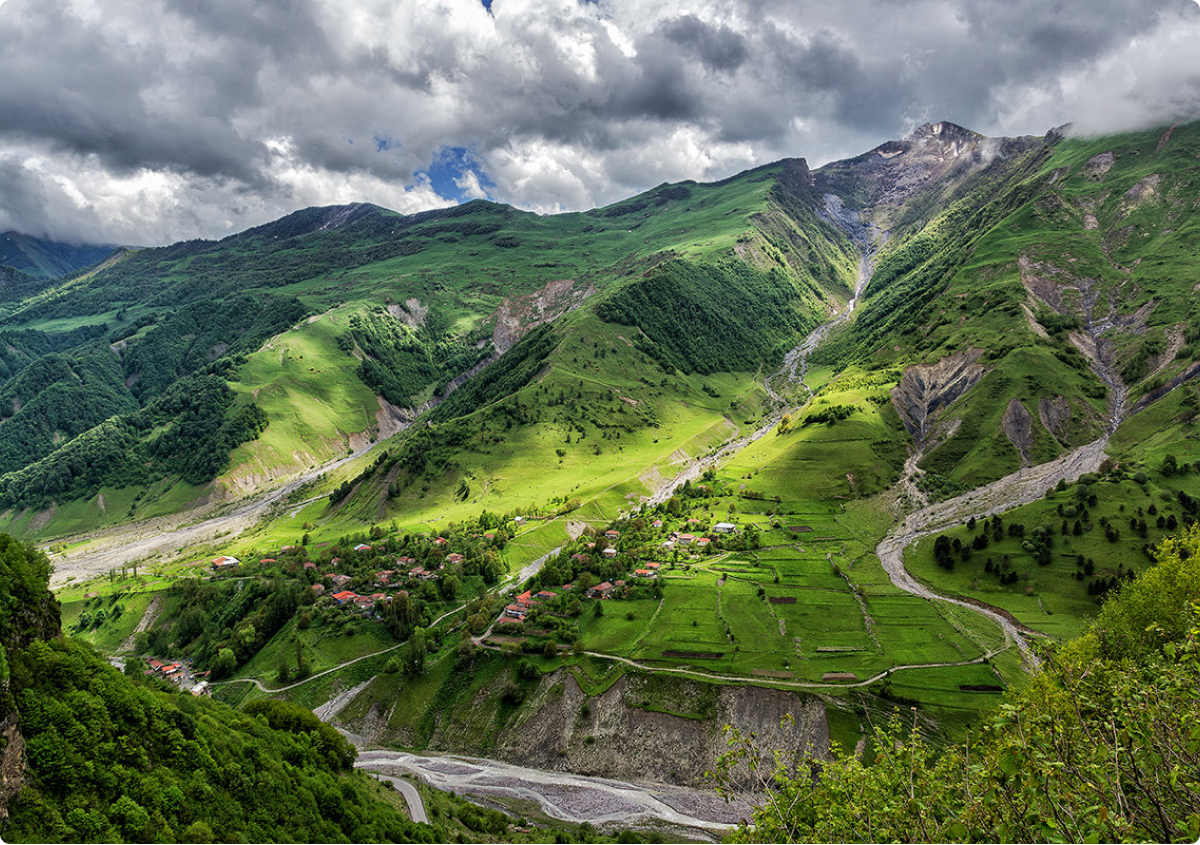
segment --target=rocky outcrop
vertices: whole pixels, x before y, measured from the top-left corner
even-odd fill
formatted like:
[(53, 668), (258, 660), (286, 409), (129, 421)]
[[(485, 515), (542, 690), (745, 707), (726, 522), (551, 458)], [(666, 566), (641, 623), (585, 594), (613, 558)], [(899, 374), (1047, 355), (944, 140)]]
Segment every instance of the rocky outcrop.
[(988, 138), (948, 121), (924, 124), (903, 140), (888, 142), (861, 156), (827, 165), (814, 172), (818, 192), (838, 194), (854, 207), (871, 208), (871, 221), (885, 229), (890, 229), (904, 217), (903, 210), (910, 201), (926, 191), (952, 192), (955, 185), (999, 161), (1018, 162), (1025, 154), (1046, 148), (1046, 139), (1029, 137), (1015, 138)]
[[(814, 696), (750, 686), (720, 686), (674, 677), (626, 673), (600, 695), (588, 696), (568, 669), (544, 675), (515, 712), (498, 724), (495, 703), (505, 692), (503, 675), (453, 707), (454, 713), (441, 715), (423, 750), (484, 756), (537, 769), (643, 782), (648, 781), (689, 786), (705, 786), (705, 773), (714, 769), (719, 756), (728, 750), (724, 725), (755, 735), (764, 755), (777, 751), (790, 758), (808, 754), (825, 759), (830, 746), (824, 703)], [(411, 745), (420, 742), (414, 723), (376, 704), (348, 723), (349, 730), (378, 742)]]
[(26, 768), (24, 749), (24, 739), (19, 729), (17, 716), (15, 712), (0, 721), (0, 819), (8, 818), (8, 804), (20, 791), (23, 784)]
[(1027, 466), (1031, 464), (1030, 453), (1034, 445), (1033, 428), (1033, 417), (1018, 398), (1013, 398), (1008, 405), (1002, 418), (1001, 426), (1005, 435), (1021, 455), (1022, 465)]
[(1066, 443), (1068, 432), (1068, 425), (1071, 419), (1071, 409), (1068, 400), (1062, 396), (1058, 396), (1053, 399), (1044, 398), (1039, 401), (1038, 406), (1039, 418), (1043, 426), (1061, 442)]
[(493, 344), (498, 354), (502, 354), (514, 345), (522, 336), (535, 327), (551, 322), (579, 306), (587, 298), (596, 292), (595, 285), (579, 286), (572, 280), (550, 281), (542, 290), (527, 295), (507, 298), (497, 310), (493, 338)]
[[(501, 756), (533, 767), (620, 779), (641, 779), (685, 785), (702, 785), (705, 772), (713, 770), (718, 757), (728, 749), (722, 727), (728, 725), (757, 736), (760, 747), (768, 752), (776, 749), (788, 757), (812, 753), (823, 755), (828, 751), (828, 732), (824, 704), (816, 698), (764, 688), (725, 686), (713, 690), (709, 685), (691, 681), (671, 680), (675, 697), (685, 700), (690, 696), (714, 696), (710, 718), (691, 718), (630, 705), (642, 701), (646, 685), (663, 681), (635, 675), (624, 676), (599, 697), (587, 697), (570, 674), (545, 678), (533, 705), (528, 708), (520, 726), (499, 749)], [(561, 681), (561, 695), (550, 694)], [(795, 722), (793, 726), (780, 726), (789, 717)], [(686, 713), (690, 708), (685, 704), (678, 708)]]
[(415, 330), (423, 326), (430, 308), (421, 304), (420, 300), (414, 297), (410, 297), (401, 305), (393, 303), (386, 306), (389, 314)]
[(898, 385), (891, 392), (892, 401), (908, 432), (914, 439), (918, 452), (922, 451), (939, 439), (937, 421), (944, 410), (980, 380), (987, 370), (978, 362), (983, 353), (982, 349), (970, 349), (946, 357), (936, 363), (915, 365), (907, 369)]
[(1081, 173), (1087, 178), (1096, 181), (1101, 181), (1112, 167), (1115, 162), (1115, 156), (1111, 151), (1107, 151), (1092, 157), (1084, 166)]

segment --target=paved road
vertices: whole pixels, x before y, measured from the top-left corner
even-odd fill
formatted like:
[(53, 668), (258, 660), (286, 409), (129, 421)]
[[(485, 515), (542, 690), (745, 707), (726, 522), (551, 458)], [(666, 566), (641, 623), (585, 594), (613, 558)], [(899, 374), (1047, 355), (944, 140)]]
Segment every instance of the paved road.
[(413, 821), (424, 823), (428, 823), (428, 818), (420, 794), (413, 784), (402, 778), (377, 773), (369, 770), (368, 766), (356, 762), (355, 767), (369, 771), (372, 776), (381, 781), (391, 783), (401, 794), (405, 799), (409, 807), (410, 815)]

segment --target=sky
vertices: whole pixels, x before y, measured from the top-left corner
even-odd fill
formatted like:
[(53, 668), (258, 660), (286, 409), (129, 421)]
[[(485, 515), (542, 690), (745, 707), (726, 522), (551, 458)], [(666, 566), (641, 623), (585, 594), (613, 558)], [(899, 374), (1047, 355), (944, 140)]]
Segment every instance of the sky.
[(408, 213), (484, 197), (546, 214), (602, 206), (667, 181), (713, 180), (787, 156), (804, 156), (814, 167), (904, 136), (923, 123), (947, 120), (988, 135), (1040, 135), (1069, 121), (1081, 135), (1141, 128), (1200, 118), (1200, 0), (532, 0), (0, 0), (0, 228), (70, 242), (152, 245), (231, 234), (308, 206), (368, 202)]

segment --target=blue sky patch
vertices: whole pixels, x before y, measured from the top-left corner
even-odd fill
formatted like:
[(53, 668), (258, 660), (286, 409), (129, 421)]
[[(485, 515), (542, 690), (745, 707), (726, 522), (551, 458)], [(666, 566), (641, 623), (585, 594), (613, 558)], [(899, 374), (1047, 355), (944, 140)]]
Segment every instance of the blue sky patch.
[(495, 188), (494, 183), (488, 178), (480, 165), (465, 147), (442, 147), (435, 155), (429, 169), (416, 175), (425, 178), (440, 196), (462, 203), (478, 197), (468, 195), (468, 191), (457, 183), (464, 182), (464, 177), (470, 170), (476, 174), (480, 186), (490, 199)]

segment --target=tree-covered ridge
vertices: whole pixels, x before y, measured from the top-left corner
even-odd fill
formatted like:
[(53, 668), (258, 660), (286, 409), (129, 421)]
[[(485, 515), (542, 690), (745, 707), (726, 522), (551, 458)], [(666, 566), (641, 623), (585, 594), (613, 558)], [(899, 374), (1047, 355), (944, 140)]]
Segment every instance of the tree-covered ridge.
[(212, 372), (179, 380), (144, 409), (110, 417), (34, 463), (0, 477), (0, 502), (5, 506), (45, 506), (52, 501), (90, 496), (104, 486), (120, 487), (149, 483), (169, 475), (195, 485), (212, 479), (227, 466), (231, 449), (258, 436), (268, 423), (264, 412), (252, 403), (233, 408), (234, 395), (223, 378)]
[[(1200, 525), (1194, 523), (1181, 534), (1160, 544), (1156, 565), (1111, 597), (1088, 633), (1045, 655), (1044, 665), (1025, 690), (1013, 693), (977, 736), (942, 748), (925, 739), (919, 718), (905, 716), (873, 731), (871, 764), (843, 751), (831, 761), (805, 761), (752, 772), (769, 790), (769, 798), (733, 839), (746, 842), (853, 841), (1124, 841), (1193, 842), (1200, 838)], [(745, 763), (759, 760), (751, 739), (735, 736), (721, 773), (727, 779)]]
[(367, 780), (350, 769), (355, 753), (345, 740), (302, 708), (282, 702), (264, 703), (251, 713), (239, 713), (225, 705), (126, 677), (105, 664), (86, 644), (58, 638), (10, 654), (11, 683), (16, 692), (29, 767), (29, 782), (12, 805), (2, 831), (6, 841), (194, 841), (296, 842), (301, 841), (437, 841), (434, 830), (410, 822), (367, 794)]

